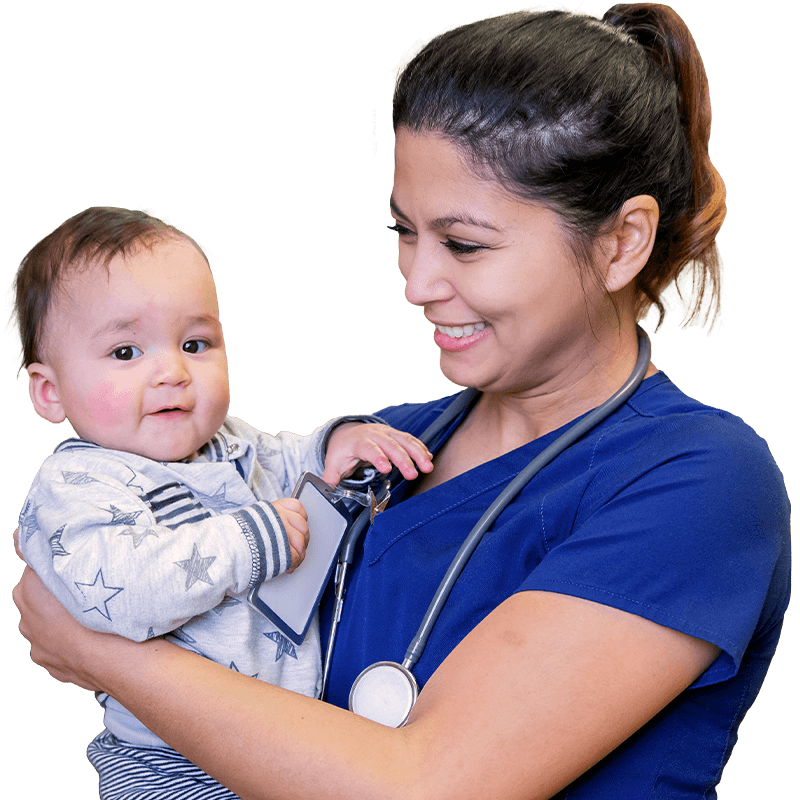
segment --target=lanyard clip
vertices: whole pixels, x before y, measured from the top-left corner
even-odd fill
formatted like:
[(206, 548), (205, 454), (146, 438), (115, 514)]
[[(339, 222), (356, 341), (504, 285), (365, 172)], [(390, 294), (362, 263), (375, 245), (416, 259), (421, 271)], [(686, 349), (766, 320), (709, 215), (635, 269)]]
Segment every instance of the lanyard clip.
[(378, 489), (377, 495), (370, 486), (365, 492), (349, 489), (338, 486), (332, 489), (329, 496), (330, 501), (335, 503), (341, 500), (350, 500), (370, 510), (370, 525), (374, 521), (375, 515), (379, 513), (385, 509), (391, 496), (390, 486), (390, 482), (387, 477)]
[(379, 493), (380, 499), (376, 497), (371, 488), (368, 491), (370, 503), (370, 525), (374, 522), (375, 515), (385, 509), (391, 497), (390, 485), (387, 478)]

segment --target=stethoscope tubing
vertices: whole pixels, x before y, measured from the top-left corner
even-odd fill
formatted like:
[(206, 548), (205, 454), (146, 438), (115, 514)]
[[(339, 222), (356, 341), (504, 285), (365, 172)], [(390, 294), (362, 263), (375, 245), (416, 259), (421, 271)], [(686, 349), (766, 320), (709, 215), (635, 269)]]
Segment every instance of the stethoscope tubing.
[(408, 647), (402, 665), (410, 671), (421, 657), (433, 628), (449, 595), (475, 549), (496, 519), (537, 473), (626, 402), (640, 385), (649, 367), (651, 354), (650, 341), (645, 332), (637, 326), (639, 349), (636, 363), (629, 377), (620, 389), (606, 401), (579, 420), (534, 458), (499, 494), (469, 533), (449, 566), (432, 599), (415, 636)]
[[(324, 699), (326, 695), (335, 641), (345, 596), (347, 572), (355, 557), (356, 548), (365, 532), (371, 523), (370, 509), (364, 509), (354, 521), (341, 546), (334, 578), (335, 590), (334, 607), (323, 666), (322, 687), (320, 697)], [(427, 447), (464, 411), (473, 403), (479, 394), (475, 388), (468, 388), (458, 394), (433, 422), (418, 437)], [(400, 471), (393, 469), (389, 476), (390, 484), (397, 480)]]
[[(606, 401), (585, 415), (534, 458), (499, 494), (469, 533), (453, 559), (435, 592), (416, 634), (409, 645), (401, 667), (409, 672), (420, 659), (435, 624), (455, 584), (480, 541), (500, 514), (539, 471), (628, 401), (642, 383), (650, 366), (651, 346), (647, 334), (637, 325), (638, 355), (633, 370), (623, 385)], [(347, 568), (353, 561), (356, 547), (370, 523), (369, 510), (364, 510), (355, 521), (341, 548), (336, 577), (336, 597), (324, 664), (322, 694), (324, 698), (328, 682), (336, 634), (344, 600)], [(461, 414), (475, 399), (478, 393), (475, 389), (467, 389), (459, 394), (434, 422), (418, 437), (427, 446)]]

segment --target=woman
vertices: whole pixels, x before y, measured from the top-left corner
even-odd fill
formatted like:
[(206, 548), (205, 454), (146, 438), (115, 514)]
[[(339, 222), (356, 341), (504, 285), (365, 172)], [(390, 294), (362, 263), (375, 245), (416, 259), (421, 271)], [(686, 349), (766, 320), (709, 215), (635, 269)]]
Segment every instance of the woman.
[[(632, 400), (538, 474), (484, 537), (452, 593), (414, 672), (423, 689), (406, 728), (395, 730), (235, 674), (158, 640), (139, 645), (88, 632), (71, 622), (28, 574), (15, 594), (35, 659), (61, 678), (110, 693), (172, 745), (243, 797), (385, 797), (619, 798), (709, 796), (733, 745), (736, 728), (764, 678), (788, 600), (788, 506), (779, 473), (762, 442), (737, 419), (686, 398), (653, 366)], [(329, 701), (345, 706), (352, 679), (378, 659), (400, 660), (445, 569), (466, 533), (504, 485), (575, 419), (601, 403), (624, 383), (636, 360), (636, 322), (690, 263), (695, 264), (696, 314), (704, 295), (716, 300), (718, 277), (714, 239), (724, 216), (724, 187), (708, 158), (709, 106), (702, 62), (682, 21), (667, 7), (639, 5), (612, 8), (602, 22), (560, 13), (514, 15), (459, 28), (433, 41), (402, 73), (395, 96), (396, 168), (391, 203), (407, 296), (434, 325), (445, 376), (482, 393), (436, 447), (434, 474), (396, 490), (392, 506), (377, 516), (357, 559), (334, 654)], [(417, 434), (436, 416), (444, 402), (385, 410), (386, 421)]]

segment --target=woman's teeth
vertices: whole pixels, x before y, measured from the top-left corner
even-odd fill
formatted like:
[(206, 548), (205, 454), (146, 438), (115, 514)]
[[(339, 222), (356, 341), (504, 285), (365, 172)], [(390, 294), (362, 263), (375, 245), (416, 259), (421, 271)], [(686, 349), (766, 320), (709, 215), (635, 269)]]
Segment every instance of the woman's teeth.
[(467, 337), (479, 332), (486, 327), (486, 323), (480, 322), (479, 323), (462, 326), (445, 326), (437, 325), (435, 326), (438, 331), (453, 338), (459, 339), (466, 336)]

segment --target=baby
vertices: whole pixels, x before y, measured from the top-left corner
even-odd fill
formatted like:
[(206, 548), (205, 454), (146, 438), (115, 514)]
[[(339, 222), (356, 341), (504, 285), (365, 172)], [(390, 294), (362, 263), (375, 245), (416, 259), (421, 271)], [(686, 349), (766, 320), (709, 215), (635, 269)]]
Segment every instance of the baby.
[[(227, 361), (213, 278), (206, 258), (194, 240), (143, 212), (93, 207), (66, 221), (29, 252), (18, 271), (16, 309), (33, 405), (39, 415), (54, 423), (68, 419), (79, 438), (68, 439), (46, 460), (35, 479), (19, 518), (20, 551), (60, 601), (87, 627), (139, 640), (164, 635), (175, 643), (240, 672), (312, 696), (319, 694), (321, 675), (319, 631), (315, 620), (301, 645), (295, 645), (245, 601), (248, 592), (263, 581), (300, 566), (309, 537), (307, 517), (299, 501), (288, 497), (302, 472), (310, 471), (335, 484), (364, 460), (386, 473), (393, 462), (407, 479), (432, 469), (429, 452), (419, 441), (370, 417), (336, 419), (304, 438), (286, 432), (271, 437), (228, 415), (229, 395)], [(101, 797), (176, 797), (231, 798), (235, 796), (167, 746), (111, 697), (100, 695), (106, 728), (89, 746), (89, 757), (99, 772)]]

